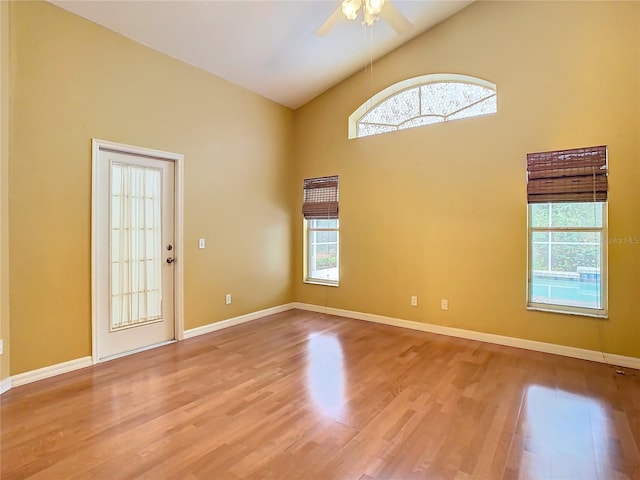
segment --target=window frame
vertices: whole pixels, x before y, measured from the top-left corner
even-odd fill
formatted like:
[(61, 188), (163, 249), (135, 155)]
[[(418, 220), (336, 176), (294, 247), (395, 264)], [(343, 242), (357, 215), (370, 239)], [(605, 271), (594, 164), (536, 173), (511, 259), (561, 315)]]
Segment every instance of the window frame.
[[(539, 311), (602, 318), (608, 318), (608, 204), (607, 200), (594, 203), (602, 203), (601, 227), (555, 227), (551, 226), (537, 227), (532, 227), (532, 209), (534, 205), (549, 205), (554, 202), (540, 203), (527, 203), (527, 224), (528, 228), (527, 251), (527, 279), (526, 306), (527, 310)], [(534, 302), (532, 300), (533, 252), (533, 233), (547, 233), (551, 234), (556, 232), (592, 232), (600, 234), (600, 308), (581, 307), (568, 305)], [(568, 203), (586, 203), (584, 202), (564, 202)]]
[[(304, 257), (303, 282), (310, 284), (339, 287), (340, 271), (340, 222), (339, 218), (336, 218), (337, 228), (320, 227), (311, 227), (310, 223), (317, 219), (309, 219), (303, 218), (304, 240), (303, 253)], [(310, 274), (312, 270), (311, 265), (311, 236), (313, 232), (323, 232), (321, 231), (336, 232), (336, 257), (338, 276), (337, 280), (324, 279), (311, 277)]]
[(348, 119), (348, 139), (354, 139), (363, 138), (367, 136), (376, 136), (380, 134), (367, 135), (362, 137), (358, 136), (358, 124), (362, 117), (370, 111), (389, 98), (403, 91), (432, 83), (448, 82), (451, 83), (463, 83), (475, 85), (493, 90), (496, 96), (496, 105), (497, 103), (497, 85), (481, 78), (461, 74), (445, 73), (439, 73), (437, 74), (429, 74), (411, 78), (398, 82), (386, 88), (369, 98), (352, 113)]

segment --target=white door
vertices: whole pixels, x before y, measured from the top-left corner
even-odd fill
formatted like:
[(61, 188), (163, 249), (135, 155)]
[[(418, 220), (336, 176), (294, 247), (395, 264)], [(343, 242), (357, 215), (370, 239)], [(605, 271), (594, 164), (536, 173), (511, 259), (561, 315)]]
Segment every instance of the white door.
[(94, 226), (95, 256), (95, 310), (96, 320), (95, 344), (99, 360), (161, 344), (175, 338), (174, 307), (174, 265), (175, 259), (174, 230), (174, 161), (100, 148), (97, 157), (94, 191), (96, 205)]

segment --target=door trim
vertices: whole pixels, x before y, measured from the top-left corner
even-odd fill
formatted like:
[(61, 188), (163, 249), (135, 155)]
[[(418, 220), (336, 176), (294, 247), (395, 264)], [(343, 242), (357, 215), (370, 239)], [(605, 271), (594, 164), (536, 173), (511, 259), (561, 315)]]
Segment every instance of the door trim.
[(97, 244), (98, 232), (97, 217), (98, 163), (100, 151), (106, 149), (127, 154), (140, 155), (174, 162), (174, 245), (175, 257), (178, 261), (174, 264), (174, 329), (175, 339), (179, 341), (184, 339), (184, 268), (183, 235), (184, 175), (184, 156), (180, 154), (113, 142), (92, 138), (92, 200), (91, 207), (92, 211), (91, 224), (91, 306), (92, 328), (92, 360), (93, 364), (111, 359), (98, 360), (98, 336), (97, 287), (98, 283), (97, 274)]

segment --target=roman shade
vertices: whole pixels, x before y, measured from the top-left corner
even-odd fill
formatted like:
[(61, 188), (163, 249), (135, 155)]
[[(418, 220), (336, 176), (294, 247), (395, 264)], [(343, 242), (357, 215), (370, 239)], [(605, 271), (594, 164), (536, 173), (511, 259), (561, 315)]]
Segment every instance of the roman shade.
[(330, 176), (326, 177), (309, 178), (304, 180), (304, 194), (302, 212), (305, 219), (337, 219), (339, 210), (338, 205), (338, 176)]
[(527, 193), (528, 203), (579, 202), (587, 202), (606, 201), (608, 188), (607, 173), (607, 146), (596, 146), (583, 148), (534, 153), (527, 154)]

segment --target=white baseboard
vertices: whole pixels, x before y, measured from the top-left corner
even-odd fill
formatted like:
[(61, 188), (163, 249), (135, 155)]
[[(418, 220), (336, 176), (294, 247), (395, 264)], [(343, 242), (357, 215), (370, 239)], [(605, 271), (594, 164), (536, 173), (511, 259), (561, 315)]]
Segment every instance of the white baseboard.
[[(93, 361), (92, 357), (88, 356), (77, 359), (18, 374), (8, 378), (0, 382), (0, 394), (14, 387), (26, 384), (93, 365)], [(282, 305), (258, 311), (188, 330), (183, 333), (185, 339), (226, 328), (258, 319), (273, 314), (290, 310), (294, 308), (291, 303)]]
[(262, 318), (266, 316), (290, 310), (298, 307), (292, 306), (295, 304), (289, 303), (239, 316), (216, 322), (184, 331), (184, 339), (186, 339), (220, 330)]
[(12, 385), (12, 381), (11, 377), (8, 377), (0, 382), (0, 395), (1, 395), (10, 389), (11, 389)]
[(93, 365), (92, 359), (91, 355), (73, 360), (49, 366), (15, 375), (11, 377), (12, 386), (15, 387), (51, 377), (83, 368), (88, 367)]
[[(209, 333), (262, 318), (266, 316), (294, 309), (298, 309), (323, 313), (426, 332), (519, 348), (615, 365), (629, 368), (640, 369), (640, 358), (626, 356), (542, 342), (449, 327), (400, 319), (372, 314), (297, 302), (292, 302), (224, 320), (184, 331), (185, 339)], [(0, 381), (0, 395), (11, 388), (94, 365), (91, 356), (77, 359), (18, 374)]]
[(604, 363), (636, 369), (640, 369), (640, 358), (631, 357), (591, 350), (505, 336), (431, 324), (406, 320), (366, 313), (294, 302), (291, 307), (294, 308), (378, 323), (421, 331), (513, 347)]
[[(618, 366), (632, 368), (640, 370), (640, 358), (624, 356), (615, 354), (605, 353), (604, 352), (605, 362), (602, 363), (606, 363)], [(595, 352), (601, 354), (600, 352)], [(602, 359), (598, 361), (602, 361)]]

